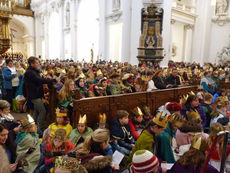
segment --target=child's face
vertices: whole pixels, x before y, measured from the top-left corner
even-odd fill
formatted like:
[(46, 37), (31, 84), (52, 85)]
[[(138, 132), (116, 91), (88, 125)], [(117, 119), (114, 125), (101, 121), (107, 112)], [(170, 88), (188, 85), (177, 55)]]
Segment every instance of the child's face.
[(35, 133), (37, 132), (37, 127), (34, 123), (30, 129), (30, 132)]
[(85, 132), (86, 126), (84, 123), (79, 123), (77, 126), (77, 128), (80, 134), (83, 134)]
[(126, 116), (124, 117), (119, 119), (121, 124), (124, 125), (128, 124), (128, 119), (129, 121), (128, 116)]
[(8, 115), (10, 112), (10, 107), (6, 107), (8, 108), (5, 108), (1, 110), (0, 109), (0, 113), (5, 114), (3, 115)]
[(60, 125), (64, 123), (64, 117), (57, 116), (56, 118), (57, 124), (59, 124)]
[(63, 143), (63, 141), (56, 139), (55, 138), (53, 142), (55, 147), (57, 148), (61, 147), (61, 146)]
[(221, 110), (224, 112), (228, 111), (227, 110), (227, 106), (223, 106), (222, 108), (221, 106)]
[(158, 128), (157, 124), (156, 126), (155, 124), (152, 128), (151, 126), (153, 132), (154, 132), (155, 135), (159, 135), (159, 134), (163, 133), (165, 128)]
[(99, 126), (100, 129), (105, 129), (105, 124), (104, 123), (100, 123)]
[(199, 104), (199, 98), (197, 98), (191, 102), (191, 106), (193, 107), (197, 107)]
[(69, 91), (73, 91), (75, 89), (75, 85), (74, 82), (71, 82), (69, 85)]
[(137, 116), (139, 117), (134, 117), (135, 121), (139, 123), (141, 123), (143, 120), (143, 116)]

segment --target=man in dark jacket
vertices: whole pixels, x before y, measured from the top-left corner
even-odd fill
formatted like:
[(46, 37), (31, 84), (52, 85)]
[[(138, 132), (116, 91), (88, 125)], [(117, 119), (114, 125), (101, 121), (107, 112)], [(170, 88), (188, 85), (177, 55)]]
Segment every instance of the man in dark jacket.
[(43, 84), (50, 84), (55, 82), (59, 82), (59, 78), (53, 79), (47, 79), (40, 76), (40, 63), (38, 58), (34, 57), (30, 57), (28, 60), (29, 67), (24, 75), (24, 78), (25, 86), (28, 98), (29, 99), (31, 100), (34, 106), (34, 117), (35, 121), (38, 125), (38, 129), (42, 131), (44, 131), (46, 128), (45, 120), (46, 110), (43, 103), (44, 92), (43, 91)]
[(167, 84), (165, 85), (170, 85), (174, 88), (180, 86), (178, 85), (182, 85), (180, 83), (180, 79), (178, 75), (178, 70), (175, 68), (172, 69), (172, 74), (167, 78), (165, 82)]

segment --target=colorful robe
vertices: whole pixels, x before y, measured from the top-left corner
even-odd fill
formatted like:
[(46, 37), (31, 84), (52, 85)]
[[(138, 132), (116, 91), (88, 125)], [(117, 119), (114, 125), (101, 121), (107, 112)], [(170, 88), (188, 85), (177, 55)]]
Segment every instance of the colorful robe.
[(58, 125), (55, 123), (51, 123), (53, 124), (50, 124), (48, 128), (50, 128), (50, 132), (53, 137), (55, 135), (55, 131), (58, 129), (62, 129), (66, 130), (66, 138), (68, 138), (72, 131), (72, 126), (70, 124), (64, 125)]
[(24, 171), (28, 173), (33, 173), (34, 171), (37, 167), (39, 163), (40, 159), (40, 141), (38, 137), (35, 133), (25, 133), (19, 132), (17, 142), (18, 142), (17, 147), (17, 151), (16, 149), (17, 155), (18, 155), (26, 152), (27, 150), (28, 149), (32, 147), (36, 149), (32, 152), (33, 153), (27, 155), (24, 160), (23, 169), (22, 167), (23, 171)]
[(89, 127), (87, 127), (87, 129), (85, 133), (81, 136), (79, 133), (77, 128), (73, 130), (72, 131), (69, 137), (69, 140), (76, 146), (81, 143), (85, 141), (83, 140), (85, 140), (87, 136), (91, 136), (93, 132), (93, 130)]

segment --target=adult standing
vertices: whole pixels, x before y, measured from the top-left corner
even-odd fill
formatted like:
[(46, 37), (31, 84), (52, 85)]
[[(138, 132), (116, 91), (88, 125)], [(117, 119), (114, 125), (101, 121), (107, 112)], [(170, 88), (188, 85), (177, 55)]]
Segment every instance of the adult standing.
[(53, 79), (47, 79), (40, 76), (40, 63), (38, 58), (36, 57), (30, 57), (28, 60), (29, 67), (24, 75), (24, 80), (27, 93), (27, 97), (31, 100), (34, 106), (34, 117), (35, 121), (38, 125), (38, 130), (44, 131), (46, 128), (45, 118), (46, 112), (45, 105), (44, 107), (43, 101), (44, 93), (43, 88), (43, 84), (51, 84), (55, 82), (59, 82), (60, 80), (59, 78)]
[(13, 87), (12, 83), (13, 79), (17, 77), (16, 71), (14, 67), (13, 66), (13, 61), (10, 59), (6, 59), (6, 66), (3, 70), (4, 83), (4, 87), (6, 91), (6, 98), (5, 98), (11, 105), (12, 107), (12, 100), (15, 96), (16, 88)]

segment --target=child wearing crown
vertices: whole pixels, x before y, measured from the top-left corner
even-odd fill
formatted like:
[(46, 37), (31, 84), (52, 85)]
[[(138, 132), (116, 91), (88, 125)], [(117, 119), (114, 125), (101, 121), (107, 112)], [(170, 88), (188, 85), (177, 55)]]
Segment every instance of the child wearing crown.
[(87, 136), (88, 136), (92, 135), (93, 131), (90, 127), (87, 126), (87, 118), (86, 114), (82, 117), (80, 114), (79, 119), (77, 126), (77, 128), (72, 130), (71, 135), (70, 133), (69, 139), (75, 146), (80, 145), (78, 144), (83, 143)]
[(143, 119), (143, 114), (140, 108), (138, 107), (136, 107), (132, 112), (132, 116), (133, 114), (132, 118), (129, 119), (129, 125), (133, 136), (135, 140), (137, 140), (141, 133), (144, 127), (142, 123)]
[(176, 113), (172, 114), (168, 122), (168, 124), (163, 133), (162, 133), (157, 136), (158, 146), (158, 153), (160, 158), (168, 163), (175, 163), (176, 160), (174, 156), (174, 151), (176, 150), (177, 146), (175, 138), (177, 129), (183, 126), (185, 119), (179, 113)]
[(128, 123), (128, 118), (129, 114), (127, 111), (123, 110), (118, 110), (117, 113), (117, 117), (114, 121), (111, 127), (111, 135), (112, 139), (117, 140), (118, 144), (121, 148), (123, 153), (127, 155), (129, 155), (134, 145), (135, 141), (132, 135), (132, 133), (130, 129), (130, 127)]
[[(216, 146), (215, 147), (213, 151), (212, 149), (212, 155), (210, 160), (210, 164), (218, 170), (220, 169), (221, 161), (221, 159), (223, 148), (224, 139), (223, 136), (222, 137), (218, 137)], [(225, 130), (225, 128), (219, 123), (212, 123), (210, 127), (210, 134), (208, 138), (208, 145), (207, 152), (210, 152), (211, 150), (211, 146), (214, 139), (218, 133)], [(230, 146), (228, 145), (227, 144), (227, 148), (226, 159), (225, 168), (227, 168), (229, 172), (230, 170)]]
[(131, 165), (132, 161), (133, 154), (138, 150), (142, 150), (143, 149), (148, 150), (154, 154), (156, 154), (156, 136), (162, 133), (167, 126), (168, 122), (168, 115), (161, 115), (164, 113), (162, 112), (156, 115), (149, 124), (147, 128), (142, 132), (135, 144), (129, 157), (127, 164), (128, 168)]
[(33, 119), (30, 115), (25, 116), (27, 117), (23, 117), (23, 118), (21, 121), (21, 127), (19, 132), (18, 133), (16, 141), (17, 149), (16, 151), (18, 156), (19, 155), (25, 153), (30, 149), (31, 151), (31, 153), (26, 156), (23, 160), (22, 170), (28, 173), (32, 172), (36, 169), (39, 164), (40, 158), (40, 141), (37, 134), (37, 127)]
[(70, 151), (74, 150), (75, 145), (70, 142), (72, 141), (67, 140), (66, 135), (66, 131), (63, 129), (58, 129), (55, 131), (55, 135), (53, 137), (52, 142), (46, 145), (45, 150), (45, 159), (46, 169), (49, 170), (53, 167), (54, 167), (55, 159), (58, 156), (67, 155)]
[(215, 106), (213, 106), (213, 110), (211, 114), (212, 119), (211, 117), (210, 125), (216, 122), (218, 122), (223, 125), (225, 126), (229, 123), (229, 119), (226, 114), (227, 114), (227, 110), (229, 103), (228, 98), (226, 97), (220, 96), (222, 97), (218, 97), (214, 103)]
[(51, 135), (54, 136), (56, 130), (59, 129), (64, 129), (66, 132), (66, 137), (67, 139), (72, 131), (72, 126), (69, 124), (68, 123), (67, 118), (68, 120), (67, 113), (65, 110), (60, 110), (58, 107), (56, 110), (56, 122), (53, 123), (49, 125), (50, 131)]
[[(206, 152), (205, 154), (208, 144), (207, 146), (207, 141), (202, 139), (200, 136), (200, 138), (196, 136), (195, 136), (192, 141), (191, 147), (190, 147), (189, 151), (185, 152), (183, 156), (175, 163), (171, 169), (166, 172), (169, 173), (200, 173), (203, 165), (205, 161), (206, 157)], [(212, 166), (208, 164), (205, 173), (219, 173), (219, 171), (217, 170)]]

